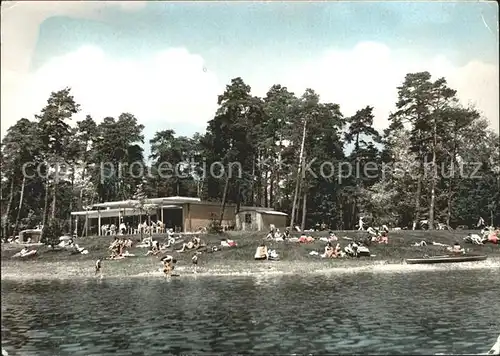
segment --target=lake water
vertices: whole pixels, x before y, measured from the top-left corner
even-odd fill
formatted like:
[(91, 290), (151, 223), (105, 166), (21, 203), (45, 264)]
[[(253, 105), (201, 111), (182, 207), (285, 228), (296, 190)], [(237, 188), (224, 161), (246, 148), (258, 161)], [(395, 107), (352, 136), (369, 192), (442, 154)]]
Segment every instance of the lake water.
[(434, 272), (390, 273), (361, 273), (340, 275), (233, 277), (149, 278), (60, 281), (2, 281), (1, 295), (2, 299), (2, 347), (12, 355), (159, 355), (184, 353), (323, 354), (351, 354), (355, 353), (392, 354), (480, 353), (489, 351), (500, 332), (500, 275), (498, 270), (451, 271)]

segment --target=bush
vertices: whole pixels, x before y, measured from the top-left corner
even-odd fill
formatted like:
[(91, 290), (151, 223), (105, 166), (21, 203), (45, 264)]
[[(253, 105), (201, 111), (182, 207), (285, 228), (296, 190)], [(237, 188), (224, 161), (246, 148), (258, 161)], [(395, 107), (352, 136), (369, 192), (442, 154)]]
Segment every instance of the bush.
[(213, 218), (212, 218), (207, 228), (207, 232), (211, 234), (221, 234), (223, 233), (223, 229), (219, 221)]
[(42, 234), (42, 241), (40, 241), (46, 245), (51, 245), (53, 249), (60, 242), (59, 239), (63, 234), (63, 229), (64, 223), (58, 220), (53, 220), (55, 221), (52, 221), (47, 225), (43, 227)]

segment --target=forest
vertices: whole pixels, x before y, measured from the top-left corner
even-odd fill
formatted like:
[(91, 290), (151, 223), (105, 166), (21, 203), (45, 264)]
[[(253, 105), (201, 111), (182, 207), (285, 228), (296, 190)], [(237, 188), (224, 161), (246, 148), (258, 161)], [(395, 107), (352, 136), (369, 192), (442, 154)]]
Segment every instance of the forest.
[[(273, 85), (264, 97), (255, 96), (241, 77), (233, 78), (218, 98), (218, 108), (204, 132), (188, 137), (179, 136), (166, 125), (150, 139), (151, 155), (145, 158), (143, 126), (132, 113), (123, 113), (117, 117), (94, 118), (88, 115), (79, 122), (73, 117), (82, 110), (68, 87), (52, 92), (45, 107), (33, 119), (21, 118), (7, 132), (1, 143), (1, 169), (2, 235), (7, 236), (37, 225), (62, 220), (71, 231), (70, 211), (83, 211), (98, 202), (179, 195), (220, 202), (221, 208), (226, 204), (269, 207), (288, 213), (290, 226), (300, 225), (302, 229), (324, 224), (331, 229), (342, 230), (355, 229), (360, 215), (373, 223), (416, 229), (424, 219), (431, 229), (441, 225), (451, 228), (475, 225), (481, 215), (488, 223), (500, 225), (500, 175), (499, 136), (489, 128), (487, 119), (474, 107), (460, 104), (455, 90), (449, 87), (445, 78), (434, 79), (429, 72), (408, 73), (400, 82), (393, 112), (389, 115), (387, 128), (381, 132), (373, 127), (373, 106), (360, 107), (353, 116), (345, 117), (339, 104), (322, 102), (320, 96), (311, 88), (299, 96), (280, 85)], [(175, 166), (175, 174), (164, 175), (165, 162)], [(240, 168), (237, 174), (229, 174), (229, 165), (236, 163)], [(206, 166), (219, 168), (217, 173), (206, 174)]]

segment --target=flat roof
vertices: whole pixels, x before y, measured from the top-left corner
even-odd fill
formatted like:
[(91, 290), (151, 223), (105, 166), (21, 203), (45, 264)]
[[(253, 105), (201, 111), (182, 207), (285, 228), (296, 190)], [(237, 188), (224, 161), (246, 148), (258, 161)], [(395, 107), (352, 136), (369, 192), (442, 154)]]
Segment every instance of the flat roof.
[[(101, 218), (125, 216), (139, 216), (141, 212), (137, 209), (129, 208), (109, 208), (107, 209), (97, 210), (81, 211), (71, 212), (71, 216), (86, 216), (91, 219), (101, 217)], [(161, 206), (158, 206), (158, 209), (164, 208), (165, 209), (182, 209), (182, 207), (177, 205), (165, 205)], [(142, 215), (147, 215), (147, 212), (142, 212)], [(150, 213), (150, 215), (158, 215), (155, 213)]]
[[(179, 204), (195, 202), (200, 202), (201, 200), (200, 198), (188, 197), (175, 196), (167, 197), (151, 198), (145, 199), (144, 204), (156, 204), (160, 205), (171, 204)], [(118, 201), (99, 203), (91, 205), (94, 208), (134, 208), (140, 202), (137, 200), (126, 200), (122, 201)]]
[(261, 214), (269, 215), (288, 216), (286, 213), (273, 210), (269, 208), (253, 208), (247, 209), (249, 208), (244, 208), (239, 211), (239, 213), (248, 212), (257, 212)]

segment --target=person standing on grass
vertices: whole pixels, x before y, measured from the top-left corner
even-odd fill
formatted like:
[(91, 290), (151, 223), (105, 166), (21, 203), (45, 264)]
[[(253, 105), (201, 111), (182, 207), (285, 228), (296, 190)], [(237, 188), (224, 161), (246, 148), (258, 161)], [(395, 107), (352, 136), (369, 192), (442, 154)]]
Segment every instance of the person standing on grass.
[(198, 256), (200, 254), (199, 252), (195, 252), (195, 253), (192, 258), (192, 262), (194, 271), (194, 273), (197, 273)]
[(95, 263), (95, 274), (96, 276), (99, 272), (100, 273), (102, 277), (102, 264), (101, 259), (98, 259)]
[(359, 226), (358, 231), (364, 230), (364, 225), (363, 227), (364, 223), (362, 215), (360, 218), (359, 216), (359, 220), (358, 224)]

